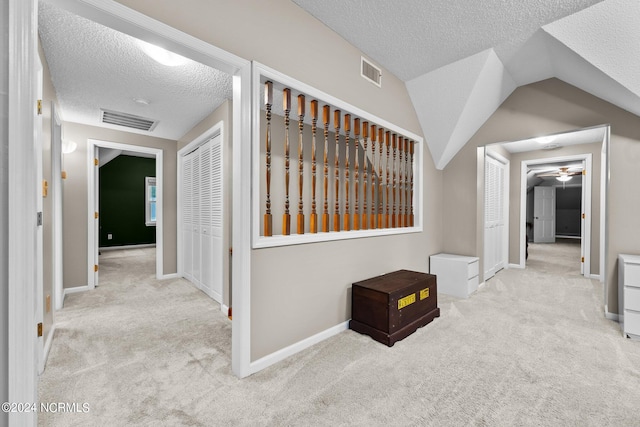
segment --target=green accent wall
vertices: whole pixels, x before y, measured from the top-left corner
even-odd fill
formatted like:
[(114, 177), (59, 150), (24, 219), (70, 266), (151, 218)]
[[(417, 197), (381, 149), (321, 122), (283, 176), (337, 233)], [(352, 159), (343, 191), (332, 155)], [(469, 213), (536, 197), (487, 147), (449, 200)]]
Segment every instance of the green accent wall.
[[(124, 155), (120, 155), (99, 169), (99, 247), (151, 244), (156, 242), (156, 227), (145, 225), (145, 177), (155, 177), (155, 159), (137, 157)], [(112, 234), (112, 239), (108, 240), (108, 234)]]

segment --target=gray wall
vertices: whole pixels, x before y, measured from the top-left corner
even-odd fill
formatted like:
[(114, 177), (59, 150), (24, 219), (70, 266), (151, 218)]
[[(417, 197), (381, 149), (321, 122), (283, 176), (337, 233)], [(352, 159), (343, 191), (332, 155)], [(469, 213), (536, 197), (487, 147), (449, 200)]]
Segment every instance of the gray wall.
[(231, 246), (232, 214), (231, 216), (232, 200), (232, 166), (233, 162), (232, 149), (232, 102), (227, 100), (212, 113), (195, 126), (176, 142), (178, 151), (206, 131), (219, 122), (223, 121), (223, 187), (223, 200), (224, 206), (223, 221), (226, 225), (223, 231), (223, 297), (222, 303), (229, 307), (231, 306), (231, 258), (228, 250)]
[[(255, 250), (252, 251), (251, 316), (251, 359), (255, 360), (345, 321), (350, 317), (349, 292), (352, 282), (402, 268), (428, 271), (428, 256), (441, 250), (441, 229), (442, 173), (435, 170), (429, 151), (424, 149), (424, 233)], [(362, 79), (359, 68), (361, 52), (289, 0), (262, 1), (258, 0), (237, 1), (223, 0), (212, 3), (178, 3), (168, 0), (157, 1), (121, 0), (121, 3), (246, 59), (255, 60), (417, 134), (422, 133), (404, 83), (386, 71), (381, 89)], [(225, 16), (211, 26), (211, 16)]]
[[(463, 149), (444, 170), (444, 192), (455, 194), (454, 199), (444, 204), (444, 240), (446, 245), (450, 242), (465, 242), (474, 238), (477, 230), (465, 226), (466, 215), (474, 215), (478, 208), (475, 175), (475, 147), (497, 142), (515, 141), (541, 135), (571, 131), (576, 129), (605, 124), (611, 124), (610, 184), (607, 204), (608, 214), (608, 236), (605, 278), (607, 284), (606, 293), (610, 312), (617, 313), (617, 254), (623, 252), (640, 253), (640, 225), (633, 213), (640, 209), (640, 192), (629, 192), (629, 183), (638, 181), (638, 159), (640, 155), (640, 121), (639, 117), (557, 79), (550, 79), (518, 88), (501, 106), (477, 132)], [(510, 197), (520, 196), (512, 192), (519, 191), (519, 187), (512, 186)], [(599, 182), (594, 182), (594, 190), (599, 189)], [(455, 228), (456, 222), (461, 222), (461, 228)], [(458, 244), (463, 249), (474, 247)], [(594, 168), (599, 163), (594, 160)]]
[(64, 156), (64, 167), (68, 176), (63, 182), (63, 228), (64, 232), (63, 247), (63, 283), (65, 288), (87, 285), (88, 269), (87, 239), (88, 233), (87, 147), (87, 139), (93, 139), (163, 149), (163, 199), (163, 216), (164, 274), (176, 273), (176, 196), (176, 141), (152, 137), (74, 123), (63, 122), (64, 137), (74, 141), (79, 145), (73, 153)]
[[(5, 403), (8, 399), (8, 274), (8, 228), (9, 224), (8, 213), (8, 148), (9, 144), (8, 133), (8, 82), (9, 56), (8, 52), (9, 24), (8, 2), (2, 1), (0, 5), (0, 401)], [(0, 425), (8, 425), (8, 414), (1, 412), (0, 417)]]

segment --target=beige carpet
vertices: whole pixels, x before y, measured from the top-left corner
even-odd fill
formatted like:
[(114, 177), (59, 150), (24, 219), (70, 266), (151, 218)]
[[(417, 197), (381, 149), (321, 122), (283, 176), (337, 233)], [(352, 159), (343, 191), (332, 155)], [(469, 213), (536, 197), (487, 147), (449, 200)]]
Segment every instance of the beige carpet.
[(603, 289), (600, 282), (579, 276), (579, 245), (531, 245), (527, 270), (503, 270), (467, 301), (440, 295), (441, 317), (391, 348), (349, 330), (242, 381), (230, 373), (230, 324), (214, 302), (183, 280), (160, 282), (153, 279), (153, 253), (112, 255), (102, 260), (100, 287), (92, 292), (67, 296), (64, 309), (57, 315), (58, 327), (45, 373), (40, 384), (41, 402), (88, 402), (91, 408), (88, 413), (38, 415), (41, 426), (290, 426), (630, 426), (640, 426), (640, 343), (623, 339), (617, 323), (603, 318)]

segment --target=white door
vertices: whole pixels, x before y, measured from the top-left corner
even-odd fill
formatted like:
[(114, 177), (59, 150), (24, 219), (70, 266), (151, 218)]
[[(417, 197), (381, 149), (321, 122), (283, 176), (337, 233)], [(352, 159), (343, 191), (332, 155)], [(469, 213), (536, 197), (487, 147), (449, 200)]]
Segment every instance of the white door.
[(193, 152), (193, 180), (191, 206), (193, 222), (191, 230), (192, 240), (192, 282), (201, 288), (201, 247), (200, 220), (201, 222), (200, 207), (201, 177), (200, 158), (201, 148), (199, 148)]
[(555, 199), (556, 201), (555, 187), (548, 187), (536, 186), (534, 189), (534, 243), (555, 243)]
[[(34, 301), (34, 323), (42, 325), (43, 319), (43, 290), (44, 282), (43, 278), (44, 256), (43, 229), (44, 218), (43, 217), (43, 209), (44, 205), (43, 200), (43, 123), (41, 111), (44, 106), (40, 103), (39, 111), (35, 111), (35, 121), (36, 133), (35, 138), (36, 168), (37, 174), (36, 189), (37, 195), (36, 199), (37, 219), (36, 244), (36, 277), (34, 295), (36, 297)], [(38, 373), (41, 374), (44, 369), (44, 338), (36, 334), (35, 359), (38, 365)], [(39, 58), (36, 54), (37, 78), (37, 100), (42, 101), (43, 95), (43, 68)]]
[(504, 268), (505, 261), (505, 248), (503, 242), (505, 230), (504, 202), (505, 198), (504, 190), (505, 186), (505, 165), (497, 160), (487, 156), (485, 163), (485, 220), (484, 253), (484, 280), (487, 280), (494, 276), (498, 271)]
[(210, 270), (209, 295), (218, 302), (222, 304), (223, 272), (223, 268), (222, 264), (223, 258), (223, 188), (222, 184), (223, 174), (223, 169), (222, 144), (221, 137), (217, 136), (210, 142), (211, 146), (211, 196), (210, 223), (211, 255), (206, 261), (210, 266)]
[(192, 236), (193, 222), (192, 208), (193, 178), (193, 164), (194, 154), (189, 154), (182, 157), (183, 166), (182, 183), (182, 199), (181, 203), (182, 213), (182, 264), (184, 277), (191, 281), (193, 280), (193, 240)]

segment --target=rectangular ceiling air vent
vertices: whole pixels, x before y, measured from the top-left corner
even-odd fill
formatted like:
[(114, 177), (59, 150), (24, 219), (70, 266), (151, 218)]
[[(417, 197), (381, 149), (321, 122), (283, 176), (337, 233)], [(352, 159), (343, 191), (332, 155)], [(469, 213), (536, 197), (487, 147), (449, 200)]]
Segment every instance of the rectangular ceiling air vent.
[(382, 76), (381, 69), (373, 64), (363, 57), (361, 57), (361, 76), (367, 80), (373, 83), (379, 87), (381, 87), (381, 78)]
[(157, 124), (157, 121), (150, 119), (125, 113), (101, 109), (101, 120), (103, 123), (126, 127), (146, 131), (152, 131)]

